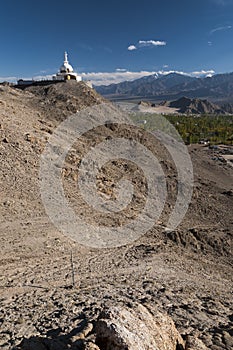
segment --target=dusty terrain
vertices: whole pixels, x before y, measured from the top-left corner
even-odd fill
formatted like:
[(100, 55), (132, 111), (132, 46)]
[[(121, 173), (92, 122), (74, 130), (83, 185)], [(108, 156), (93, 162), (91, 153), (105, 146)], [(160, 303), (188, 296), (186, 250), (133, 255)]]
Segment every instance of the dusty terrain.
[[(180, 334), (187, 343), (186, 349), (233, 349), (232, 271), (233, 183), (232, 169), (230, 165), (214, 159), (212, 150), (205, 146), (195, 145), (189, 147), (195, 174), (193, 198), (186, 216), (182, 223), (175, 231), (168, 232), (163, 228), (174, 201), (176, 186), (176, 171), (173, 163), (160, 143), (152, 144), (149, 136), (139, 129), (131, 130), (113, 125), (99, 128), (96, 133), (90, 132), (74, 147), (66, 159), (63, 174), (64, 189), (74, 210), (82, 211), (87, 220), (104, 225), (120, 225), (134, 216), (143, 204), (145, 193), (145, 182), (142, 174), (136, 172), (132, 165), (125, 166), (123, 161), (116, 162), (113, 167), (106, 167), (100, 175), (98, 189), (104, 195), (113, 196), (112, 180), (125, 175), (133, 177), (137, 194), (134, 205), (121, 216), (105, 219), (95, 213), (82, 201), (77, 190), (77, 166), (87, 150), (97, 142), (113, 135), (132, 136), (141, 141), (155, 153), (163, 164), (170, 191), (166, 205), (159, 222), (145, 235), (136, 241), (118, 248), (96, 249), (80, 245), (57, 230), (50, 221), (41, 202), (38, 180), (40, 156), (50, 135), (58, 124), (72, 113), (83, 108), (103, 101), (101, 97), (82, 83), (78, 88), (69, 83), (55, 85), (51, 87), (29, 88), (23, 91), (0, 85), (0, 157), (1, 161), (0, 218), (1, 251), (0, 264), (0, 345), (2, 349), (83, 349), (86, 340), (96, 341), (93, 330), (80, 336), (79, 332), (90, 322), (94, 325), (103, 308), (115, 306), (134, 308), (135, 304), (142, 304), (155, 314), (159, 312), (171, 316)], [(71, 252), (73, 257), (74, 273), (72, 277)]]
[(155, 114), (177, 114), (178, 112), (178, 108), (174, 108), (162, 105), (156, 105), (153, 107), (149, 106), (149, 102), (148, 105), (144, 104), (143, 103), (139, 105), (134, 102), (116, 102), (116, 106), (117, 105), (123, 110), (129, 113), (138, 113), (136, 112)]

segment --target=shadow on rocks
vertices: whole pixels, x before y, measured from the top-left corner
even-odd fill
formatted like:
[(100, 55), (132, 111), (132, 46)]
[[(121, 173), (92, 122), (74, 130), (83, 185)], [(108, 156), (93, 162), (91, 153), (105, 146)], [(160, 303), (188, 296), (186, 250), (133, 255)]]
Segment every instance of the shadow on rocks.
[(12, 349), (13, 350), (72, 350), (81, 350), (85, 349), (85, 345), (84, 341), (85, 335), (85, 330), (87, 327), (87, 323), (84, 319), (79, 326), (75, 328), (69, 333), (65, 335), (61, 333), (61, 328), (53, 329), (48, 331), (45, 337), (41, 336), (33, 336), (27, 339), (23, 339), (20, 345)]

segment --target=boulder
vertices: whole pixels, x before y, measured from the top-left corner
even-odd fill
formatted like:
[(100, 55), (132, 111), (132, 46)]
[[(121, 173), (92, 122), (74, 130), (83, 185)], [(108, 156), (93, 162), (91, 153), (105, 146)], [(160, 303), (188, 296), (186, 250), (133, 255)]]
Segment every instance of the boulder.
[(167, 315), (159, 313), (152, 315), (143, 305), (138, 305), (133, 309), (119, 306), (110, 308), (99, 317), (96, 326), (96, 343), (101, 349), (108, 350), (112, 349), (117, 350), (181, 350), (185, 348), (184, 342), (177, 330), (172, 319)]

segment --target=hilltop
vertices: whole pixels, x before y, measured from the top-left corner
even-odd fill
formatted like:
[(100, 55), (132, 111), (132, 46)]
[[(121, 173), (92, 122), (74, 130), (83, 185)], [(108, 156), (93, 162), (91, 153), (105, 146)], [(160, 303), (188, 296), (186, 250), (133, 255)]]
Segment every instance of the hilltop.
[[(0, 85), (0, 157), (1, 161), (0, 234), (1, 239), (0, 276), (1, 303), (0, 320), (0, 344), (3, 350), (16, 349), (95, 349), (106, 350), (114, 347), (111, 327), (98, 339), (98, 325), (108, 324), (108, 317), (113, 317), (112, 312), (102, 315), (105, 308), (114, 309), (118, 319), (114, 321), (124, 325), (124, 317), (132, 312), (131, 322), (137, 328), (137, 316), (145, 319), (146, 329), (152, 329), (147, 319), (159, 318), (157, 337), (171, 332), (177, 336), (177, 329), (186, 345), (187, 350), (195, 349), (228, 350), (232, 348), (232, 256), (232, 231), (233, 183), (232, 166), (223, 160), (219, 150), (197, 145), (188, 146), (194, 169), (194, 192), (188, 212), (180, 226), (172, 231), (165, 230), (167, 220), (175, 204), (178, 186), (178, 174), (174, 161), (164, 145), (151, 134), (140, 128), (127, 126), (128, 118), (124, 113), (119, 113), (119, 124), (111, 123), (111, 116), (119, 110), (82, 82), (67, 82), (39, 87), (29, 87), (22, 90), (6, 85)], [(62, 169), (62, 181), (66, 198), (75, 212), (82, 216), (94, 226), (121, 226), (138, 216), (146, 202), (148, 188), (145, 174), (133, 163), (121, 159), (110, 161), (99, 170), (96, 186), (100, 197), (114, 200), (117, 190), (116, 183), (125, 178), (133, 183), (134, 195), (131, 203), (119, 213), (107, 216), (94, 210), (82, 198), (77, 184), (80, 164), (84, 156), (101, 142), (117, 137), (136, 140), (153, 153), (160, 163), (165, 176), (168, 193), (162, 215), (149, 232), (135, 241), (117, 248), (99, 249), (79, 244), (58, 230), (52, 223), (46, 213), (41, 198), (39, 186), (39, 172), (41, 156), (50, 137), (61, 122), (72, 114), (91, 106), (97, 106), (107, 102), (109, 115), (102, 115), (103, 124), (83, 135), (69, 150)], [(71, 266), (72, 251), (73, 271)], [(75, 280), (73, 286), (72, 273)], [(143, 314), (144, 307), (148, 311)]]

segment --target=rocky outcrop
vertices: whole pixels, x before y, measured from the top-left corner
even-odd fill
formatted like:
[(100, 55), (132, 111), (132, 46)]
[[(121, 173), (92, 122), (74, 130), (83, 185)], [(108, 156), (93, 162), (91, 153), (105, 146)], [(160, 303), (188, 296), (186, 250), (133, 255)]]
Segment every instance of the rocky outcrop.
[(109, 349), (120, 350), (171, 350), (184, 349), (185, 345), (172, 320), (169, 316), (159, 313), (152, 315), (143, 305), (139, 305), (134, 309), (119, 307), (112, 307), (100, 316), (96, 326), (96, 342), (100, 349), (111, 350)]
[(138, 106), (147, 107), (156, 107), (156, 104), (149, 101), (143, 101), (143, 100), (139, 102), (138, 105)]
[(225, 111), (222, 109), (217, 105), (207, 100), (196, 99), (192, 99), (185, 97), (180, 98), (180, 99), (173, 101), (169, 103), (169, 107), (175, 108), (179, 109), (178, 113), (191, 114), (225, 114)]
[(233, 114), (233, 104), (231, 103), (226, 103), (222, 105), (221, 104), (221, 109), (223, 109), (226, 113)]
[(50, 332), (50, 336), (44, 337), (39, 337), (33, 336), (28, 339), (24, 339), (20, 345), (15, 349), (22, 350), (28, 350), (33, 349), (37, 350), (52, 349), (66, 350), (68, 344), (70, 349), (101, 350), (186, 350), (184, 341), (178, 332), (172, 319), (165, 314), (160, 313), (152, 314), (147, 308), (140, 304), (131, 308), (124, 306), (112, 306), (100, 313), (94, 329), (92, 323), (85, 324), (78, 333), (76, 328), (72, 329), (69, 334), (61, 334)]

